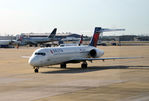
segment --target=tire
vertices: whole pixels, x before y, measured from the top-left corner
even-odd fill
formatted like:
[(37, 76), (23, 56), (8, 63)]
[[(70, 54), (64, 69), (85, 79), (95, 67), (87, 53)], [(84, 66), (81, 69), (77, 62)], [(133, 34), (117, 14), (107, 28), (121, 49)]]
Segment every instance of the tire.
[(60, 67), (62, 68), (66, 68), (66, 64), (61, 64)]
[(87, 64), (82, 64), (81, 67), (82, 69), (86, 69), (87, 68)]
[(37, 73), (39, 72), (38, 69), (35, 69), (34, 72)]

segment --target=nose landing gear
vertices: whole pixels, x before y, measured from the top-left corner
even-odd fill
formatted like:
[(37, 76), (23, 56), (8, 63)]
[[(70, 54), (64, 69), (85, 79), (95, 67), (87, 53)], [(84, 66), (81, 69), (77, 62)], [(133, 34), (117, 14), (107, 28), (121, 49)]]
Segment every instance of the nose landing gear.
[(34, 72), (37, 73), (39, 72), (39, 67), (32, 67), (34, 68)]

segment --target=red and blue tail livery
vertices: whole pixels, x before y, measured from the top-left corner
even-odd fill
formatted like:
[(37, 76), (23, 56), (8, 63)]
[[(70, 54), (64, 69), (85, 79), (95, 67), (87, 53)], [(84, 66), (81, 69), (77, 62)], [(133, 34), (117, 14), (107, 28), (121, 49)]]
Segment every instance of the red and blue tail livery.
[(100, 27), (95, 27), (94, 34), (90, 43), (89, 46), (93, 46), (96, 47), (97, 45), (97, 41), (98, 43), (99, 36), (102, 31), (102, 28)]

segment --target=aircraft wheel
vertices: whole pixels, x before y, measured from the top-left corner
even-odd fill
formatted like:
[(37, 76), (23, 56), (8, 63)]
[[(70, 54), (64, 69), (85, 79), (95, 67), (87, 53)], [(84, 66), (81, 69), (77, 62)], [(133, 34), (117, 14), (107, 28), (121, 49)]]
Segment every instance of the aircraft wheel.
[(60, 67), (62, 68), (66, 68), (66, 64), (64, 63), (65, 64), (61, 64)]
[(29, 46), (30, 47), (32, 47), (31, 43)]
[(34, 71), (36, 73), (40, 72), (39, 71), (38, 68), (35, 68)]
[(86, 63), (82, 63), (81, 66), (82, 69), (86, 69), (87, 67), (87, 63), (85, 62)]
[(35, 44), (35, 47), (38, 47), (38, 44)]

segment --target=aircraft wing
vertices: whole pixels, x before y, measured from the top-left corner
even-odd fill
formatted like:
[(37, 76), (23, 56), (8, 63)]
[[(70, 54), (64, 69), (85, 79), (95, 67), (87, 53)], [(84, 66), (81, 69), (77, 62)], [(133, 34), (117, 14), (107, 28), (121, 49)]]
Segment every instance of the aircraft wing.
[(25, 43), (30, 44), (34, 45), (38, 43), (34, 41), (28, 41)]
[(30, 43), (35, 44), (36, 44), (38, 43), (34, 41), (30, 41)]
[(123, 59), (131, 59), (142, 58), (144, 57), (111, 57), (107, 58), (84, 58), (72, 59), (72, 61), (86, 61), (99, 60), (104, 60), (102, 61), (106, 60), (110, 60)]

